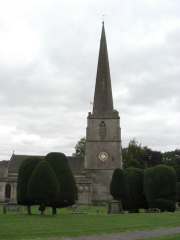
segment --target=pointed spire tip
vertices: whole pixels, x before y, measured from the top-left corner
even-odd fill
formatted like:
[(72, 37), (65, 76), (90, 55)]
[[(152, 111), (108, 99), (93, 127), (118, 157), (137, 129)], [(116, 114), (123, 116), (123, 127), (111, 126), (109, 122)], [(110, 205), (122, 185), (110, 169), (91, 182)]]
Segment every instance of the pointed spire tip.
[(105, 30), (104, 25), (104, 21), (102, 21), (102, 28), (100, 42), (99, 54), (97, 70), (96, 78), (96, 82), (94, 98), (93, 111), (94, 114), (98, 114), (107, 113), (107, 112), (112, 113), (113, 111), (113, 101), (112, 97), (111, 80), (109, 65), (108, 54), (106, 40)]

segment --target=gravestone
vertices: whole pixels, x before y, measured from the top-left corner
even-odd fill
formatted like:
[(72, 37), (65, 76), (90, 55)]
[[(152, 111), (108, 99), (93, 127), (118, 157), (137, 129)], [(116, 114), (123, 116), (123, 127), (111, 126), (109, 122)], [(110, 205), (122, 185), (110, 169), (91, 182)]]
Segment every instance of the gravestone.
[(121, 201), (113, 200), (109, 202), (108, 205), (108, 214), (116, 214), (123, 213), (123, 210)]
[(7, 204), (3, 204), (3, 213), (6, 214), (8, 212), (20, 212), (21, 207), (18, 205), (13, 203), (9, 204), (11, 203), (5, 203)]

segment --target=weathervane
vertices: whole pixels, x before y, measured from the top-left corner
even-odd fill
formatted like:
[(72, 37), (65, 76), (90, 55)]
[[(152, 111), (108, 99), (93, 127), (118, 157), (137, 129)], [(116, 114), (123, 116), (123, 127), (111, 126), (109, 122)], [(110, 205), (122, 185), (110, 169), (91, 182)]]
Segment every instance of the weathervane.
[(102, 24), (104, 24), (104, 22), (106, 14), (102, 14)]

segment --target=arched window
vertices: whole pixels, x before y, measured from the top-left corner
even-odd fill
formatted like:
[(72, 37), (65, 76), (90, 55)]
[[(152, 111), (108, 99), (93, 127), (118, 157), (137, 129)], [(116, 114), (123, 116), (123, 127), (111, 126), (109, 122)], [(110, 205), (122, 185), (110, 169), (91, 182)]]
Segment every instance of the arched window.
[(10, 184), (6, 184), (5, 189), (5, 198), (7, 201), (10, 200), (11, 196), (11, 185)]

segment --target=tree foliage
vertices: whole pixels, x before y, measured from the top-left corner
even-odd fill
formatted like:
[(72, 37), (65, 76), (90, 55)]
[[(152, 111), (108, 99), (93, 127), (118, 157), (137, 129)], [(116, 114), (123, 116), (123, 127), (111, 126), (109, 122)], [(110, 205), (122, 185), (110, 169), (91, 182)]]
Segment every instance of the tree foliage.
[(144, 166), (143, 160), (143, 156), (144, 152), (143, 149), (139, 143), (134, 139), (130, 141), (128, 147), (123, 149), (122, 153), (123, 155), (123, 165), (125, 168), (132, 167), (143, 168)]
[(125, 180), (124, 171), (122, 169), (116, 168), (118, 169), (115, 169), (113, 173), (112, 178), (110, 185), (110, 192), (114, 199), (118, 200), (122, 200), (121, 201), (125, 198)]
[(164, 211), (164, 210), (171, 211), (175, 209), (176, 186), (176, 175), (175, 170), (171, 167), (170, 167), (163, 165), (159, 165), (145, 170), (144, 179), (144, 187), (147, 201), (150, 208), (158, 208)]
[(145, 146), (143, 147), (134, 139), (130, 141), (128, 147), (123, 149), (122, 154), (123, 152), (123, 165), (125, 168), (132, 167), (140, 168), (144, 169), (145, 168), (154, 166), (162, 163), (162, 156), (161, 152), (151, 150), (151, 149)]
[(124, 210), (134, 211), (138, 211), (138, 209), (143, 208), (147, 208), (147, 204), (143, 190), (143, 180), (144, 174), (143, 176), (144, 171), (142, 169), (134, 168), (128, 168), (124, 170), (120, 169), (116, 169), (113, 174), (112, 179), (110, 186), (110, 191), (113, 198), (117, 200), (121, 200), (123, 207)]
[(36, 167), (33, 171), (31, 176), (29, 180), (28, 187), (28, 194), (29, 198), (33, 198), (36, 203), (36, 204), (40, 204), (42, 202), (46, 204), (47, 205), (51, 203), (52, 199), (54, 199), (57, 195), (57, 193), (59, 189), (59, 184), (57, 180), (56, 176), (54, 172), (50, 166), (47, 161), (41, 161)]
[(176, 200), (179, 204), (180, 202), (180, 182), (177, 182), (176, 185)]
[(149, 149), (151, 148), (145, 147), (144, 148), (144, 152), (143, 159), (145, 167), (145, 168), (150, 167), (156, 166), (157, 165), (162, 164), (162, 153), (160, 151), (156, 151)]
[(124, 170), (125, 172), (126, 194), (126, 198), (124, 202), (124, 208), (131, 211), (138, 211), (138, 209), (143, 208), (147, 208), (147, 204), (144, 193), (143, 186), (144, 172), (142, 169), (134, 168), (131, 167)]
[(77, 199), (77, 190), (75, 180), (71, 170), (68, 164), (68, 160), (64, 154), (63, 153), (59, 153), (53, 152), (54, 153), (49, 153), (45, 158), (48, 162), (54, 171), (58, 180), (60, 186), (60, 190), (57, 196), (53, 206), (59, 208), (65, 207), (68, 206), (73, 205)]
[(58, 194), (59, 190), (59, 183), (54, 172), (50, 166), (47, 161), (40, 161), (33, 171), (28, 183), (28, 188), (27, 190), (28, 194), (28, 198), (33, 202), (40, 205), (40, 211), (41, 209), (42, 213), (46, 206), (52, 206), (54, 203)]
[(33, 205), (34, 203), (34, 201), (30, 200), (27, 193), (27, 188), (29, 180), (33, 171), (37, 165), (40, 161), (40, 159), (39, 157), (35, 157), (31, 156), (33, 157), (28, 157), (28, 158), (24, 160), (20, 166), (18, 173), (17, 186), (17, 200), (18, 204), (23, 205)]
[(163, 153), (163, 163), (174, 168), (176, 172), (177, 180), (177, 182), (180, 182), (180, 150), (176, 149), (176, 150), (168, 152)]
[(75, 153), (73, 153), (73, 156), (84, 158), (85, 156), (85, 152), (86, 138), (84, 137), (80, 139), (77, 143), (75, 147)]
[(174, 166), (180, 165), (180, 149), (177, 149), (173, 151), (170, 151), (163, 153), (163, 163), (167, 165)]

